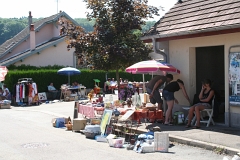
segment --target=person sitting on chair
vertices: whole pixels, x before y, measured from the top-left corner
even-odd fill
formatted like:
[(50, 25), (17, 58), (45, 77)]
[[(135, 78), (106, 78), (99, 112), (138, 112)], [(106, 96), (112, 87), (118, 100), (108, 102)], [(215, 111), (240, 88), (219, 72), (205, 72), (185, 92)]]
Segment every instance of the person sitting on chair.
[(104, 84), (104, 89), (105, 93), (110, 93), (112, 91), (110, 90), (111, 82), (110, 84), (111, 79), (109, 77), (108, 79)]
[(113, 77), (112, 80), (110, 82), (111, 89), (111, 93), (114, 93), (114, 89), (117, 88), (117, 83)]
[(5, 99), (7, 100), (11, 100), (11, 94), (9, 90), (5, 84), (3, 86), (3, 94), (2, 94)]
[(57, 89), (53, 86), (53, 83), (49, 83), (51, 84), (48, 86), (48, 91), (52, 93), (53, 97), (53, 99), (56, 99), (58, 97), (58, 93), (59, 93)]
[(192, 128), (196, 128), (196, 129), (200, 128), (200, 111), (204, 110), (205, 109), (211, 109), (211, 105), (214, 95), (214, 90), (212, 90), (211, 85), (211, 81), (208, 79), (204, 79), (202, 82), (202, 87), (201, 91), (199, 95), (199, 98), (200, 102), (194, 105), (189, 109), (188, 118), (188, 122), (186, 126), (186, 128), (187, 128), (191, 127), (191, 122), (193, 117), (194, 111), (195, 113), (197, 122), (195, 126)]
[(74, 94), (78, 92), (79, 87), (79, 83), (75, 81), (72, 86), (72, 88), (76, 88), (77, 89), (73, 89), (72, 92)]

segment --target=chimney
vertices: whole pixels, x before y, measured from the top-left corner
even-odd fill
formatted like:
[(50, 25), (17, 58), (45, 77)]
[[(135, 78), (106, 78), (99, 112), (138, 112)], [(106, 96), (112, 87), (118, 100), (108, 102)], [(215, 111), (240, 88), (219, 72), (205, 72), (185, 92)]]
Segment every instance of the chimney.
[(29, 28), (29, 30), (32, 23), (32, 18), (31, 11), (29, 11), (28, 22)]
[(31, 24), (30, 27), (30, 50), (34, 50), (36, 46), (35, 34), (34, 25), (35, 24)]

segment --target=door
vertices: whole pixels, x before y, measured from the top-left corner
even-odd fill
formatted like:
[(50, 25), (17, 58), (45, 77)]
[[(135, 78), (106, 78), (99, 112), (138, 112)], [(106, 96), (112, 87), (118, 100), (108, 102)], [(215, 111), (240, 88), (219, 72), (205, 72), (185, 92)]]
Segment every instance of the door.
[(197, 94), (199, 94), (201, 90), (202, 84), (201, 86), (201, 81), (206, 78), (210, 79), (212, 82), (212, 87), (215, 91), (215, 95), (216, 99), (215, 100), (214, 117), (215, 121), (224, 123), (224, 119), (225, 105), (224, 101), (225, 99), (225, 93), (224, 88), (225, 90), (224, 84), (225, 86), (224, 77), (224, 46), (212, 46), (208, 47), (200, 47), (196, 48), (196, 84), (197, 84), (196, 88)]

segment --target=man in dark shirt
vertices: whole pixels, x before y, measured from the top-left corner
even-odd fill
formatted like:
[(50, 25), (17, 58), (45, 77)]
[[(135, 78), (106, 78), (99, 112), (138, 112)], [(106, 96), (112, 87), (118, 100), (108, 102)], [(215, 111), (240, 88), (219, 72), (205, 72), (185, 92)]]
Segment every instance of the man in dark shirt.
[(162, 85), (166, 82), (168, 83), (169, 82), (173, 80), (173, 75), (171, 74), (167, 74), (166, 76), (160, 75), (156, 76), (150, 80), (146, 87), (147, 93), (148, 93), (150, 98), (150, 102), (153, 104), (158, 103), (158, 110), (162, 110), (162, 106), (163, 102), (162, 98), (161, 98), (159, 90)]

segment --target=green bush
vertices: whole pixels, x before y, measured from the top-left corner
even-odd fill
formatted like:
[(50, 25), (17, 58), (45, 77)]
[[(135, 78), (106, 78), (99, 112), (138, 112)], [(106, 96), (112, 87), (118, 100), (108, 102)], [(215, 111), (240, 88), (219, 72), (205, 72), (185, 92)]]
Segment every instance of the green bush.
[[(36, 82), (38, 89), (39, 92), (43, 92), (47, 91), (47, 86), (52, 82), (57, 89), (60, 89), (61, 84), (66, 84), (68, 81), (68, 76), (62, 75), (58, 75), (57, 73), (58, 69), (48, 69), (50, 70), (45, 69), (25, 70), (10, 70), (8, 67), (9, 71), (7, 75), (6, 75), (4, 83), (8, 86), (9, 89), (12, 89), (14, 85), (18, 82), (18, 79), (23, 78), (32, 78), (34, 82)], [(70, 81), (71, 83), (75, 81), (87, 87), (88, 88), (93, 88), (95, 83), (93, 79), (98, 79), (102, 82), (100, 82), (100, 86), (102, 89), (106, 80), (106, 73), (108, 78), (115, 78), (116, 80), (116, 72), (114, 71), (108, 71), (108, 72), (100, 70), (92, 70), (82, 69), (80, 75), (76, 75), (70, 76)], [(128, 79), (130, 81), (142, 81), (142, 76), (141, 74), (137, 75), (130, 74), (125, 72), (126, 71), (119, 71), (119, 76), (124, 79)], [(151, 79), (151, 75), (145, 75), (145, 81), (149, 81)]]

